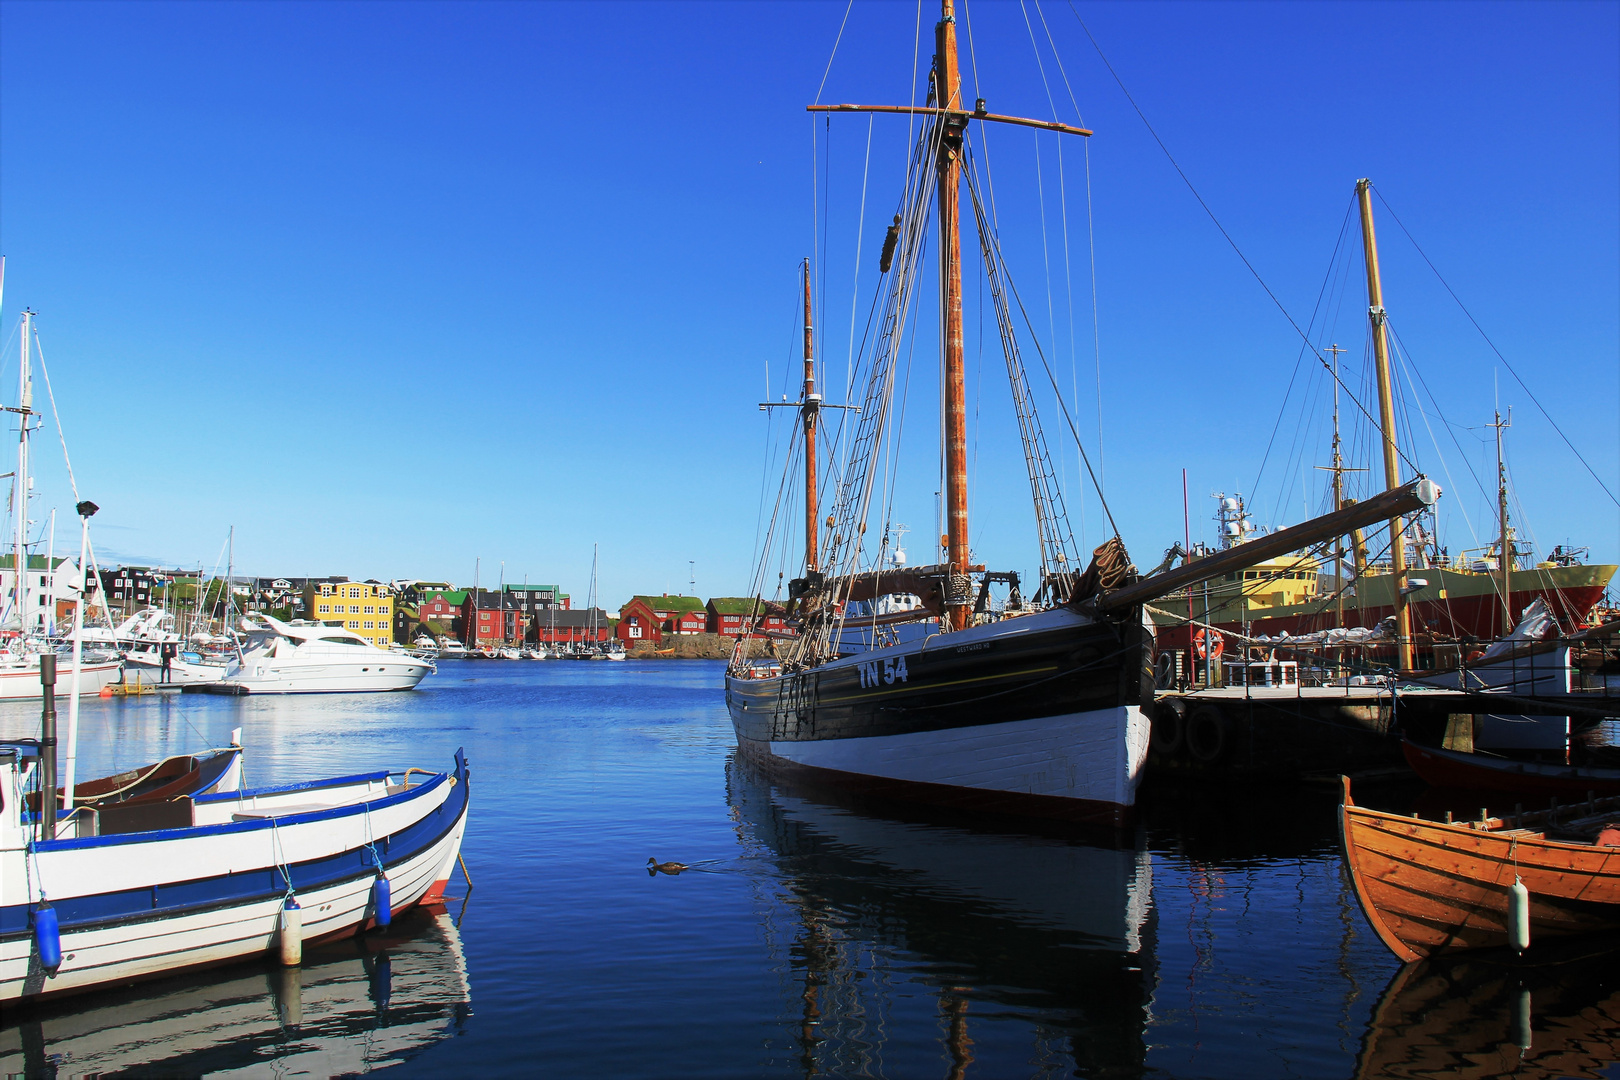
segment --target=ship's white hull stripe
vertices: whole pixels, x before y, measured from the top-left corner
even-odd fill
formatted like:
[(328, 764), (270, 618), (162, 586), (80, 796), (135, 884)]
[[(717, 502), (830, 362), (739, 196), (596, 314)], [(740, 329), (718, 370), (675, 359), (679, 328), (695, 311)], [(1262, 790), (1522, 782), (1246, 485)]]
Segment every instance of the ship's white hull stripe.
[(1150, 720), (1139, 707), (1122, 706), (1047, 717), (887, 736), (803, 741), (771, 741), (770, 752), (775, 756), (802, 765), (888, 779), (1093, 801), (1131, 807), (1149, 746)]

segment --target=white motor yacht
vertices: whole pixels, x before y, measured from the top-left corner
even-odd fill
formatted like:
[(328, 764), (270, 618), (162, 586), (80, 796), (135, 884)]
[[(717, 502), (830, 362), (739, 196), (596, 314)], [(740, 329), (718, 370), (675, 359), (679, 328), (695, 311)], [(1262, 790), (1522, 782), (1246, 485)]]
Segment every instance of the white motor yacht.
[(441, 640), (439, 644), (439, 656), (443, 659), (460, 659), (465, 658), (467, 650), (463, 644), (456, 639), (447, 637)]
[(359, 635), (344, 628), (299, 620), (289, 623), (259, 613), (238, 658), (228, 666), (221, 686), (242, 693), (372, 692), (414, 689), (434, 668), (432, 662), (379, 649)]

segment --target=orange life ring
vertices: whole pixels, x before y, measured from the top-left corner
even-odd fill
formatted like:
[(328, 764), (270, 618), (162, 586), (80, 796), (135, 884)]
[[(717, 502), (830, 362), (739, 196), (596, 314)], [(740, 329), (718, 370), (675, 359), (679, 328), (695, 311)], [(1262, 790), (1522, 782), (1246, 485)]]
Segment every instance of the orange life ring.
[(1220, 632), (1206, 629), (1198, 629), (1193, 636), (1195, 652), (1200, 659), (1217, 659), (1224, 653), (1224, 639)]

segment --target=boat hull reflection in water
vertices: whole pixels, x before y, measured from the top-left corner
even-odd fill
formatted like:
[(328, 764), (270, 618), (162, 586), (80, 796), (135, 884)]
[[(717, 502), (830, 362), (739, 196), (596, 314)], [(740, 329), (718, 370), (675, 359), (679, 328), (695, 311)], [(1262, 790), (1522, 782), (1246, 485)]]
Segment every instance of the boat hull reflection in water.
[[(1006, 1048), (1027, 1062), (1029, 1053), (1070, 1058), (1080, 1074), (1141, 1071), (1152, 977), (1151, 857), (1143, 849), (1088, 846), (1056, 824), (1044, 835), (1005, 829), (991, 832), (923, 808), (862, 798), (841, 787), (787, 779), (738, 754), (729, 765), (730, 798), (745, 846), (774, 861), (797, 919), (767, 921), (768, 946), (785, 956), (800, 992), (799, 1059), (806, 1074), (881, 1071), (886, 1034), (913, 1039), (918, 1026), (899, 1023), (899, 992), (894, 972), (910, 967), (924, 995), (936, 996), (942, 1055), (959, 1072), (976, 1058), (988, 1069), (986, 1039), (1004, 1039), (1009, 1032), (990, 1033), (991, 1017), (1032, 1010), (1038, 1014), (1040, 1048)], [(881, 962), (872, 953), (897, 953)], [(1028, 1028), (1012, 1037), (1027, 1041)]]
[(0, 1030), (0, 1074), (33, 1076), (124, 1073), (188, 1075), (258, 1069), (277, 1075), (349, 1075), (398, 1063), (459, 1032), (470, 1012), (469, 980), (458, 931), (444, 908), (436, 907), (400, 914), (386, 932), (310, 948), (301, 968), (243, 965), (100, 994), (28, 1013), (19, 1024), (11, 1016)]
[(1355, 1075), (1359, 1078), (1430, 1078), (1452, 1080), (1506, 1076), (1530, 1078), (1607, 1077), (1620, 1049), (1620, 983), (1616, 977), (1620, 940), (1608, 939), (1601, 948), (1588, 947), (1577, 953), (1567, 950), (1536, 964), (1514, 964), (1501, 957), (1458, 957), (1412, 963), (1401, 968), (1380, 997), (1362, 1043)]

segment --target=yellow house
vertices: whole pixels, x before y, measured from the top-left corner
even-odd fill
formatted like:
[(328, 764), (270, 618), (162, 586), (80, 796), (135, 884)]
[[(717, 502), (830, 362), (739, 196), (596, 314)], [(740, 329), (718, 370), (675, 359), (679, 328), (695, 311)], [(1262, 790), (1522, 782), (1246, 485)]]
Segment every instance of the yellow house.
[(393, 639), (394, 598), (388, 585), (357, 582), (307, 584), (304, 591), (305, 613), (315, 621), (342, 626), (366, 638), (379, 648), (388, 649)]

